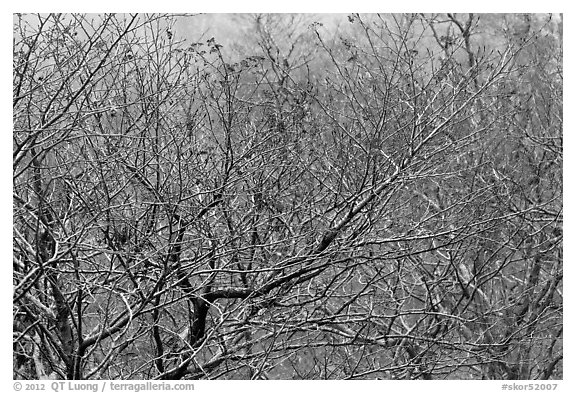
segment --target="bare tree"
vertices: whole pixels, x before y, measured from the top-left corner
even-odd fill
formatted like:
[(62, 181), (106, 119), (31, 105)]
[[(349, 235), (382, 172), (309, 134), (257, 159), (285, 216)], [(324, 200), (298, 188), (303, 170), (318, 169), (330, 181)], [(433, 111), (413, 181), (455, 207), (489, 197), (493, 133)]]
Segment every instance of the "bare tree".
[[(335, 35), (316, 22), (303, 29), (277, 15), (254, 15), (250, 30), (255, 52), (233, 57), (213, 39), (190, 43), (177, 35), (174, 16), (95, 15), (19, 15), (14, 27), (14, 374), (15, 378), (120, 379), (247, 378), (545, 379), (562, 377), (562, 67), (558, 21), (539, 15), (351, 15)], [(486, 42), (490, 32), (502, 38)]]

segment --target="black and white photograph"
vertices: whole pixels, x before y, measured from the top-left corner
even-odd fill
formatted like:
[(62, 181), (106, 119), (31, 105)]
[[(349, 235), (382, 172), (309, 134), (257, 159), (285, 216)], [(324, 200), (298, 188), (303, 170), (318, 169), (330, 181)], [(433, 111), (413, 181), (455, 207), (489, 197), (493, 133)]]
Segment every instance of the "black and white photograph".
[(25, 390), (32, 390), (25, 382), (47, 380), (43, 390), (87, 388), (89, 381), (177, 381), (182, 384), (200, 380), (379, 380), (382, 393), (387, 381), (442, 380), (534, 381), (533, 390), (553, 390), (564, 378), (563, 187), (563, 13), (494, 13), (410, 12), (322, 13), (12, 13), (12, 379)]

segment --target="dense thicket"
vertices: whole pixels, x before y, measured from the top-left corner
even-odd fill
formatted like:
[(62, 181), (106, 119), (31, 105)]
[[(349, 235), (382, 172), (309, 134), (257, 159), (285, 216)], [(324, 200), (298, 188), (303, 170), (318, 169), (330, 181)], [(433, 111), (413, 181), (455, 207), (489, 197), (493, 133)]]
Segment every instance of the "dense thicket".
[(255, 15), (236, 18), (245, 28), (232, 49), (211, 39), (194, 42), (178, 35), (177, 24), (195, 23), (195, 16), (182, 19), (167, 15), (15, 15), (14, 24), (13, 83), (13, 155), (14, 377), (78, 379), (285, 378), (310, 379), (374, 378), (391, 379), (562, 379), (562, 20), (558, 15), (350, 15), (339, 29), (327, 29), (308, 15)]

